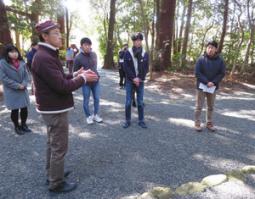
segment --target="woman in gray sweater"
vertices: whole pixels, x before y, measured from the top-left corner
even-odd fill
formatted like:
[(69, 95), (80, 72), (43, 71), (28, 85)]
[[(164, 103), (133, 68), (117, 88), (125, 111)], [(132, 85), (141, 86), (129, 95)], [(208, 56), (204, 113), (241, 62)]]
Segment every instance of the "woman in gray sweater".
[[(3, 54), (3, 59), (0, 60), (0, 81), (2, 81), (4, 90), (4, 99), (6, 107), (11, 111), (11, 119), (14, 125), (15, 132), (20, 136), (26, 132), (31, 132), (31, 131), (26, 124), (28, 113), (27, 107), (28, 107), (30, 103), (29, 98), (27, 87), (28, 83), (28, 75), (25, 62), (23, 60), (18, 49), (11, 44), (5, 46)], [(19, 123), (19, 114), (21, 118), (21, 126)]]

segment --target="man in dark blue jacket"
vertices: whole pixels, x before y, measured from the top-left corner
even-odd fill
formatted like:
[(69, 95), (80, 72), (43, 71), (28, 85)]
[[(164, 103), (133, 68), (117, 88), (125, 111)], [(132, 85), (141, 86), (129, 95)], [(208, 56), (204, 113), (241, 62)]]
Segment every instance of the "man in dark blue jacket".
[(205, 54), (198, 59), (196, 65), (195, 69), (195, 73), (197, 80), (196, 106), (195, 111), (195, 130), (200, 132), (202, 130), (200, 118), (205, 98), (207, 99), (206, 127), (213, 132), (216, 130), (213, 124), (212, 120), (212, 116), (216, 94), (216, 90), (219, 88), (219, 84), (225, 75), (225, 65), (223, 59), (218, 55), (217, 50), (218, 45), (216, 41), (209, 41), (206, 46), (206, 50)]
[(130, 126), (131, 122), (131, 111), (132, 93), (134, 89), (137, 93), (137, 98), (139, 126), (143, 128), (147, 128), (147, 127), (144, 121), (144, 106), (143, 102), (144, 88), (144, 82), (146, 75), (148, 71), (149, 59), (148, 53), (146, 53), (142, 47), (143, 34), (139, 33), (135, 33), (131, 38), (133, 42), (133, 47), (129, 49), (128, 50), (125, 54), (124, 57), (124, 69), (126, 76), (126, 92), (125, 115), (125, 123), (123, 124), (123, 128), (127, 128)]

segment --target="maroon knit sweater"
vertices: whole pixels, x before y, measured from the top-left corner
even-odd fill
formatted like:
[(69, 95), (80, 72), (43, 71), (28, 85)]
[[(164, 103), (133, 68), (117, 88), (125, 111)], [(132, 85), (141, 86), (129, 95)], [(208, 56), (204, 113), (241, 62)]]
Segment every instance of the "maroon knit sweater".
[(39, 111), (58, 111), (73, 107), (74, 104), (73, 99), (72, 92), (82, 86), (85, 80), (81, 77), (75, 77), (74, 79), (72, 75), (66, 75), (63, 70), (61, 63), (58, 56), (58, 52), (52, 49), (42, 45), (40, 45), (34, 57), (32, 64), (32, 72), (35, 89), (36, 104)]

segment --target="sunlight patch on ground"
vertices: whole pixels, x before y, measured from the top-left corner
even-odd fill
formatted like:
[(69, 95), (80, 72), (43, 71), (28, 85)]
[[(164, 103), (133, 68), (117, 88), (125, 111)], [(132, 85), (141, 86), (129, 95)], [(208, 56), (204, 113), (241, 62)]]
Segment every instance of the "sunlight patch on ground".
[(82, 138), (89, 139), (91, 139), (95, 137), (95, 135), (88, 132), (82, 132), (84, 133), (79, 133), (78, 136)]
[(4, 109), (0, 111), (0, 115), (4, 115), (9, 112), (11, 112), (6, 108), (4, 106)]
[(79, 100), (83, 101), (83, 96), (81, 95), (73, 97), (77, 100)]
[[(119, 120), (108, 119), (104, 119), (104, 122), (101, 124), (100, 125), (107, 127), (107, 125), (121, 125), (121, 121)], [(123, 118), (122, 122), (124, 122), (124, 115), (123, 113)]]
[(224, 132), (225, 133), (227, 131), (231, 133), (231, 134), (240, 135), (241, 133), (241, 132), (231, 129), (225, 127), (217, 126), (217, 130), (220, 132)]
[(254, 154), (250, 154), (246, 156), (247, 158), (253, 161), (255, 160), (255, 155)]
[(147, 118), (145, 119), (152, 120), (158, 122), (162, 120), (160, 117), (152, 116), (153, 115), (149, 115), (145, 117)]
[(253, 94), (249, 92), (239, 91), (235, 91), (235, 93), (234, 91), (235, 95), (242, 96), (253, 96)]
[(111, 101), (105, 100), (106, 99), (101, 99), (100, 104), (102, 105), (111, 106), (115, 108), (123, 108), (123, 105), (119, 103)]
[(193, 99), (194, 99), (194, 96), (190, 94), (187, 94), (183, 93), (185, 94), (181, 94), (184, 98)]
[(194, 124), (194, 122), (195, 121), (181, 118), (168, 118), (168, 121), (173, 124), (178, 126), (182, 126), (186, 127), (193, 128)]
[(217, 99), (224, 100), (239, 100), (250, 101), (254, 101), (255, 99), (254, 97), (236, 97), (232, 95), (224, 96), (221, 95), (217, 96)]
[(248, 136), (252, 139), (255, 139), (255, 134), (251, 134)]
[(221, 111), (221, 114), (225, 116), (233, 117), (238, 118), (247, 119), (251, 121), (255, 121), (255, 110), (248, 110), (232, 111), (232, 112), (227, 110), (223, 111), (225, 110)]
[(255, 89), (255, 85), (253, 85), (246, 83), (240, 83), (243, 85), (249, 88), (254, 89)]
[(212, 168), (222, 171), (226, 172), (225, 171), (233, 170), (233, 165), (238, 165), (245, 166), (245, 164), (238, 161), (225, 158), (220, 158), (212, 156), (200, 154), (195, 154), (194, 153), (193, 158), (201, 162), (203, 162), (203, 165), (205, 165), (211, 168)]

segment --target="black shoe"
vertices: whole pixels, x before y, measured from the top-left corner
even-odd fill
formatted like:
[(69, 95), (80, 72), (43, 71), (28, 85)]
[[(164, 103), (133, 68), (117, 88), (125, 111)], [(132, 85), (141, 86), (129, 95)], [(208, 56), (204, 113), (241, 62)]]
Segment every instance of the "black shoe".
[(131, 124), (131, 123), (127, 121), (126, 120), (122, 126), (124, 129), (128, 128)]
[[(70, 170), (64, 172), (64, 178), (67, 178), (68, 177), (71, 172), (72, 174), (72, 171), (68, 171)], [(48, 185), (49, 185), (49, 179), (47, 179), (45, 184)]]
[(29, 127), (25, 124), (24, 124), (22, 125), (21, 126), (21, 130), (27, 133), (32, 132), (32, 130), (28, 128)]
[(15, 127), (15, 133), (19, 135), (23, 135), (24, 133), (21, 128), (22, 127), (19, 126)]
[(63, 181), (60, 185), (53, 189), (49, 189), (50, 192), (57, 193), (65, 193), (70, 192), (76, 189), (77, 188), (77, 184), (75, 183), (69, 183), (64, 181), (64, 183)]
[(138, 125), (142, 128), (147, 128), (147, 126), (145, 122), (139, 122)]

